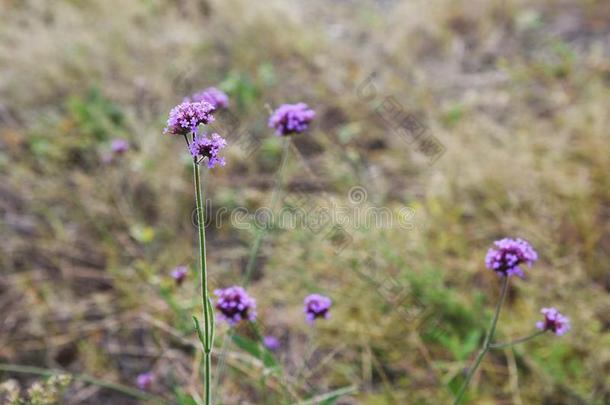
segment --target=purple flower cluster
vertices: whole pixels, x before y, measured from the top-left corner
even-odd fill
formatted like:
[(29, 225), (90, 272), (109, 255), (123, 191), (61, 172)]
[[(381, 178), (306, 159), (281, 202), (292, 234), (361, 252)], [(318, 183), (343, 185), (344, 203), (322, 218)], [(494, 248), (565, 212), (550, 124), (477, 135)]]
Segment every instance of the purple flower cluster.
[(505, 238), (494, 242), (495, 247), (490, 248), (485, 259), (486, 267), (493, 270), (501, 275), (508, 276), (516, 275), (520, 277), (525, 277), (520, 265), (525, 264), (530, 267), (538, 258), (537, 253), (529, 243), (521, 239), (515, 239)]
[[(215, 308), (220, 314), (220, 318), (225, 320), (229, 325), (234, 326), (243, 320), (255, 321), (256, 317), (256, 301), (246, 293), (245, 289), (239, 286), (234, 286), (227, 288), (213, 291), (218, 298)], [(332, 302), (330, 298), (317, 294), (311, 294), (304, 299), (304, 311), (306, 315), (306, 319), (311, 325), (318, 318), (328, 319), (330, 315), (329, 312)], [(270, 350), (278, 349), (280, 344), (278, 339), (273, 336), (265, 336), (262, 343)]]
[(330, 315), (329, 312), (332, 303), (331, 299), (325, 296), (317, 294), (309, 294), (304, 300), (304, 312), (305, 312), (307, 321), (311, 324), (318, 318), (328, 319)]
[(128, 151), (129, 149), (129, 144), (126, 140), (119, 138), (115, 139), (113, 139), (111, 143), (111, 149), (114, 154), (122, 154)]
[(282, 136), (292, 134), (301, 133), (305, 131), (315, 116), (315, 112), (304, 103), (298, 103), (296, 104), (285, 104), (276, 109), (270, 117), (268, 124), (270, 128), (275, 128), (277, 136)]
[(191, 154), (194, 158), (208, 158), (208, 167), (212, 168), (216, 166), (225, 166), (225, 159), (218, 156), (219, 151), (224, 148), (227, 144), (226, 140), (214, 132), (211, 137), (207, 137), (206, 134), (199, 135), (195, 135), (192, 142), (190, 143), (189, 147)]
[(171, 277), (175, 280), (176, 284), (181, 285), (184, 280), (186, 277), (188, 272), (186, 266), (178, 266), (170, 273)]
[(214, 293), (219, 298), (215, 306), (220, 313), (220, 317), (226, 321), (229, 325), (233, 326), (244, 320), (254, 321), (256, 318), (256, 302), (253, 298), (249, 296), (243, 288), (238, 286), (234, 286), (224, 289), (217, 289)]
[(277, 350), (280, 346), (280, 342), (276, 337), (267, 335), (263, 339), (263, 343), (267, 349), (271, 350), (272, 351)]
[(213, 113), (215, 109), (212, 104), (205, 102), (183, 102), (172, 109), (170, 112), (166, 127), (164, 133), (172, 135), (185, 135), (191, 132), (196, 132), (199, 125), (202, 124), (207, 124), (214, 121)]
[(149, 390), (153, 382), (153, 375), (151, 372), (147, 372), (141, 374), (137, 376), (136, 381), (138, 388), (142, 390)]
[(193, 102), (206, 102), (212, 105), (215, 109), (226, 108), (229, 106), (229, 99), (226, 93), (220, 90), (215, 87), (210, 87), (195, 93), (189, 98), (186, 100)]
[(553, 307), (549, 308), (542, 308), (541, 312), (545, 317), (544, 321), (538, 321), (535, 326), (541, 330), (554, 332), (557, 336), (561, 336), (568, 332), (571, 328), (570, 322), (569, 318), (560, 313), (556, 308)]

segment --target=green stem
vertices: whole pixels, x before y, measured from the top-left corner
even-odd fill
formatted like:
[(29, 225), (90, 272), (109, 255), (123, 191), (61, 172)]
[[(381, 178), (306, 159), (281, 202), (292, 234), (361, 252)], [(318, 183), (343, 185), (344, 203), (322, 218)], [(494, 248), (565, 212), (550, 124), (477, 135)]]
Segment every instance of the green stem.
[(0, 364), (0, 371), (38, 375), (47, 377), (59, 374), (70, 375), (72, 379), (77, 380), (125, 394), (126, 395), (143, 400), (159, 404), (165, 404), (168, 402), (163, 399), (140, 391), (123, 385), (102, 380), (93, 377), (85, 374), (73, 374), (63, 370), (53, 369), (48, 369), (29, 366), (6, 364)]
[(518, 344), (526, 342), (533, 339), (538, 336), (543, 335), (546, 331), (547, 330), (542, 330), (534, 333), (528, 336), (509, 342), (504, 343), (490, 344), (490, 349), (501, 349), (512, 346)]
[(204, 365), (205, 385), (206, 383), (205, 390), (205, 404), (208, 405), (212, 404), (211, 395), (211, 387), (212, 389), (211, 382), (212, 381), (211, 374), (211, 352), (207, 352), (209, 353), (204, 353)]
[(212, 404), (211, 397), (211, 365), (212, 333), (212, 315), (210, 311), (207, 277), (206, 257), (205, 236), (205, 225), (203, 197), (203, 193), (201, 185), (200, 172), (199, 166), (195, 160), (193, 161), (194, 171), (194, 180), (196, 192), (196, 205), (198, 222), (200, 267), (200, 282), (201, 288), (202, 308), (204, 320), (204, 326), (203, 341), (205, 368), (204, 372), (205, 384), (205, 404), (208, 405)]
[(469, 370), (464, 383), (461, 388), (452, 405), (458, 405), (462, 400), (468, 386), (473, 376), (485, 355), (489, 351), (493, 337), (494, 336), (500, 312), (505, 300), (508, 288), (509, 282), (508, 276), (504, 276), (500, 299), (497, 304), (494, 316), (489, 330), (486, 336), (483, 346)]

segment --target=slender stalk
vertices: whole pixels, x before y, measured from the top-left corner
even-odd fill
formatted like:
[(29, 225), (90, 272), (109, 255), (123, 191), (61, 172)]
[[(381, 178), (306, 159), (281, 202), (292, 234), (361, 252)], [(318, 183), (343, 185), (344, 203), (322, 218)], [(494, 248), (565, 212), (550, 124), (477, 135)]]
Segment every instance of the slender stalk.
[(490, 348), (493, 337), (494, 336), (500, 312), (505, 300), (508, 288), (509, 282), (508, 276), (504, 276), (501, 294), (500, 298), (496, 307), (495, 313), (489, 330), (488, 331), (483, 346), (469, 370), (464, 383), (461, 388), (452, 405), (458, 405), (461, 401), (472, 378), (482, 360)]
[(38, 375), (47, 377), (59, 374), (70, 375), (72, 379), (77, 380), (111, 390), (136, 398), (159, 404), (165, 404), (168, 402), (163, 399), (146, 393), (123, 385), (106, 381), (84, 374), (74, 374), (58, 369), (48, 369), (36, 367), (10, 364), (0, 364), (0, 371)]
[(210, 309), (207, 276), (206, 257), (205, 234), (205, 224), (203, 198), (203, 193), (201, 185), (200, 172), (199, 166), (194, 158), (193, 166), (194, 168), (194, 180), (196, 192), (196, 205), (198, 222), (200, 267), (200, 282), (201, 288), (202, 308), (204, 320), (204, 330), (202, 334), (196, 321), (196, 325), (204, 350), (204, 357), (205, 367), (204, 371), (205, 385), (205, 404), (208, 405), (212, 404), (211, 397), (211, 360), (212, 338), (212, 316)]
[(512, 346), (518, 344), (526, 342), (533, 339), (538, 336), (542, 335), (547, 331), (545, 330), (540, 330), (528, 336), (509, 342), (504, 343), (490, 344), (490, 349), (501, 349)]
[(205, 405), (212, 405), (211, 394), (211, 387), (212, 389), (211, 382), (212, 381), (211, 374), (211, 352), (207, 352), (209, 353), (205, 353), (204, 359), (205, 363), (204, 364), (205, 386)]

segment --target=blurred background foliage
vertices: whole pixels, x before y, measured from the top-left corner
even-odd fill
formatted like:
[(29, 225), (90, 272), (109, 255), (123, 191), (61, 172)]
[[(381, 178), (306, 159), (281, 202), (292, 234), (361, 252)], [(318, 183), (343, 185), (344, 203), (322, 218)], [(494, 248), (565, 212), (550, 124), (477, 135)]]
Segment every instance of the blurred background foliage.
[[(284, 175), (283, 202), (307, 195), (307, 209), (334, 203), (352, 208), (385, 207), (397, 216), (405, 206), (412, 209), (408, 227), (346, 226), (348, 237), (340, 239), (303, 225), (292, 230), (272, 228), (265, 238), (248, 291), (259, 301), (258, 328), (242, 326), (233, 334), (223, 325), (218, 331), (216, 396), (223, 403), (291, 403), (448, 404), (484, 335), (499, 289), (496, 276), (483, 267), (484, 254), (493, 240), (507, 235), (529, 239), (542, 257), (525, 279), (514, 282), (497, 331), (502, 341), (529, 333), (544, 306), (554, 305), (572, 318), (573, 330), (562, 338), (546, 336), (512, 350), (494, 352), (486, 358), (468, 396), (475, 404), (610, 404), (610, 114), (610, 3), (604, 0), (362, 1), (135, 0), (78, 1), (0, 0), (0, 362), (64, 370), (134, 387), (136, 375), (151, 370), (156, 377), (150, 393), (170, 403), (197, 404), (201, 385), (198, 349), (189, 316), (198, 309), (190, 161), (181, 141), (161, 136), (168, 110), (194, 91), (214, 84), (228, 93), (232, 104), (215, 125), (231, 140), (225, 168), (210, 171), (205, 178), (211, 216), (243, 206), (252, 212), (269, 204), (281, 153), (281, 142), (266, 127), (268, 107), (304, 100), (318, 112), (312, 131), (295, 139)], [(226, 216), (223, 223), (208, 227), (208, 258), (213, 288), (240, 283), (257, 230), (234, 227)], [(435, 163), (378, 119), (377, 109), (392, 96), (446, 147)], [(64, 390), (62, 403), (148, 403), (152, 401), (76, 379)], [(302, 298), (313, 291), (333, 297), (332, 318), (312, 331), (303, 320)], [(28, 374), (0, 373), (6, 392), (49, 385)], [(261, 334), (278, 336), (281, 348), (272, 355), (256, 343)], [(168, 273), (182, 263), (192, 270), (184, 284), (177, 286)], [(110, 141), (127, 138), (131, 150), (112, 157)], [(348, 197), (353, 185), (365, 190), (365, 200), (355, 204)], [(365, 98), (358, 90), (373, 73)], [(254, 147), (246, 147), (242, 139), (255, 139)]]

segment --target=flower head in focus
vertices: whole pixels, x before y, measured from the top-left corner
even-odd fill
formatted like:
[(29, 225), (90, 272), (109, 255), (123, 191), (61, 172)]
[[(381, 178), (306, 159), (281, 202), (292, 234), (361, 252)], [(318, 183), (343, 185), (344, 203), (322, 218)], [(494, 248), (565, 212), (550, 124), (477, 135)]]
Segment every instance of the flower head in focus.
[(139, 389), (144, 390), (149, 390), (153, 382), (153, 375), (150, 371), (145, 373), (139, 374), (136, 379), (136, 383)]
[(185, 135), (191, 132), (196, 133), (198, 126), (202, 124), (207, 124), (214, 121), (213, 113), (215, 109), (212, 104), (205, 102), (187, 102), (189, 101), (179, 104), (170, 111), (166, 126), (164, 133), (172, 135)]
[(541, 312), (545, 317), (544, 321), (538, 321), (535, 326), (541, 330), (554, 332), (557, 336), (561, 336), (568, 332), (571, 328), (571, 326), (569, 318), (560, 313), (556, 308), (553, 307), (549, 308), (542, 308)]
[(318, 318), (328, 319), (330, 315), (329, 310), (332, 304), (331, 299), (325, 296), (317, 294), (312, 294), (307, 296), (304, 300), (304, 312), (305, 312), (307, 321), (311, 324)]
[(209, 138), (206, 134), (199, 135), (195, 135), (193, 140), (190, 144), (189, 147), (191, 154), (194, 158), (208, 158), (208, 167), (212, 168), (216, 166), (225, 166), (225, 159), (218, 156), (219, 151), (224, 148), (227, 144), (226, 140), (214, 132)]
[(215, 307), (220, 313), (220, 318), (225, 320), (229, 325), (233, 326), (244, 320), (254, 321), (256, 318), (256, 302), (253, 298), (249, 296), (243, 288), (239, 286), (233, 286), (225, 289), (218, 289), (214, 291), (215, 294), (218, 298)]
[(515, 239), (505, 238), (494, 242), (495, 246), (489, 249), (485, 259), (486, 267), (493, 270), (497, 273), (506, 276), (516, 275), (520, 277), (525, 277), (520, 265), (525, 264), (530, 267), (538, 259), (538, 255), (531, 245), (527, 241), (520, 239)]
[(227, 108), (229, 105), (229, 99), (227, 94), (215, 87), (209, 87), (205, 89), (195, 93), (189, 98), (187, 98), (188, 101), (197, 102), (206, 102), (212, 105), (216, 109)]
[(173, 279), (175, 280), (176, 284), (181, 285), (185, 278), (186, 278), (188, 271), (186, 266), (177, 266), (170, 274)]
[(296, 104), (285, 104), (276, 109), (269, 118), (268, 124), (270, 128), (275, 128), (277, 136), (282, 136), (292, 134), (301, 133), (305, 131), (315, 116), (315, 112), (304, 103), (298, 103)]

